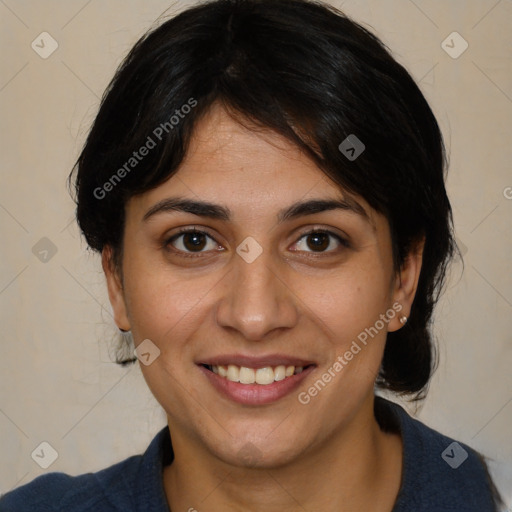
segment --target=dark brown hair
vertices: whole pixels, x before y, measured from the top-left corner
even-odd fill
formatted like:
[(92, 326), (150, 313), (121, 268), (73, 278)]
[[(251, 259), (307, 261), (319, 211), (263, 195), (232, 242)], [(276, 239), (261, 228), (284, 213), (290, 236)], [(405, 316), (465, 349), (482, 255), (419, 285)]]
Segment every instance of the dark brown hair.
[[(330, 6), (306, 0), (213, 0), (193, 7), (155, 28), (139, 40), (119, 68), (102, 99), (101, 106), (70, 180), (75, 180), (78, 222), (90, 247), (100, 252), (106, 245), (112, 247), (117, 263), (122, 252), (126, 200), (160, 185), (174, 174), (183, 160), (196, 122), (218, 101), (234, 115), (287, 137), (311, 156), (321, 170), (347, 191), (362, 196), (373, 208), (387, 216), (391, 230), (395, 267), (398, 271), (413, 244), (425, 236), (423, 265), (409, 321), (404, 328), (388, 334), (378, 385), (396, 392), (422, 396), (435, 366), (435, 347), (431, 331), (431, 317), (454, 249), (451, 210), (444, 183), (446, 163), (443, 141), (437, 121), (416, 83), (375, 35)], [(366, 147), (358, 159), (350, 160), (338, 148), (349, 135), (355, 135)], [(143, 158), (134, 158), (134, 151), (151, 146)]]

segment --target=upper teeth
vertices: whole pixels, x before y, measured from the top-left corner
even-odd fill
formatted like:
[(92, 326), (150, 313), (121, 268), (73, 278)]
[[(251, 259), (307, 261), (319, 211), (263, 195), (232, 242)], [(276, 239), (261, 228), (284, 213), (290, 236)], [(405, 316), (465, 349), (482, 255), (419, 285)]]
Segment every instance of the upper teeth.
[(296, 367), (292, 365), (287, 366), (281, 365), (274, 368), (268, 367), (256, 369), (230, 364), (228, 366), (218, 365), (208, 366), (212, 371), (222, 377), (234, 382), (239, 382), (243, 384), (255, 384), (267, 385), (276, 381), (280, 381), (295, 374), (303, 372), (303, 366)]

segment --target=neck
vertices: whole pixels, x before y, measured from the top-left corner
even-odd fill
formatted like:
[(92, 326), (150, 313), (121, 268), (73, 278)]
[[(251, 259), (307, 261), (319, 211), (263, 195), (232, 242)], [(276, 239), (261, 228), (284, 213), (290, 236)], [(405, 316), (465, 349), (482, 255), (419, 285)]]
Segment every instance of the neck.
[(375, 512), (391, 512), (400, 486), (402, 466), (402, 443), (399, 435), (382, 432), (373, 414), (373, 396), (363, 406), (352, 422), (341, 431), (324, 440), (314, 451), (289, 464), (274, 469), (244, 468), (234, 467), (218, 460), (194, 443), (184, 442), (179, 433), (173, 432), (173, 442), (176, 446), (174, 463), (164, 469), (164, 485), (171, 511), (181, 510), (219, 512), (249, 511), (254, 512), (294, 512), (298, 510), (322, 510), (326, 512), (342, 512), (356, 510), (371, 510)]

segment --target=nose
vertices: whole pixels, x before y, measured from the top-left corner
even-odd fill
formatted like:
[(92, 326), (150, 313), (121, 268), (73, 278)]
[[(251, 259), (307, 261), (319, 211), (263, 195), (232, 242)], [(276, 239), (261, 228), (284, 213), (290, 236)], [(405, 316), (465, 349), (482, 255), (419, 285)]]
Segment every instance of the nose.
[(297, 299), (283, 277), (264, 253), (250, 264), (235, 254), (232, 271), (228, 275), (225, 291), (217, 307), (217, 323), (222, 327), (236, 330), (246, 339), (252, 341), (261, 341), (267, 338), (270, 333), (279, 329), (289, 329), (297, 325), (298, 317)]

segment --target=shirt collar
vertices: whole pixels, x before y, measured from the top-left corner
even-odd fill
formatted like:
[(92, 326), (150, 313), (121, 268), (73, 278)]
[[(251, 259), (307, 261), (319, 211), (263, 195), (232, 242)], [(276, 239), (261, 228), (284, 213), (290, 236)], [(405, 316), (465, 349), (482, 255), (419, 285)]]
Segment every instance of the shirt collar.
[(134, 498), (137, 505), (136, 511), (144, 512), (169, 512), (163, 481), (163, 473), (164, 467), (170, 464), (174, 458), (169, 428), (166, 426), (157, 434), (150, 444), (143, 456), (140, 465), (134, 494)]

